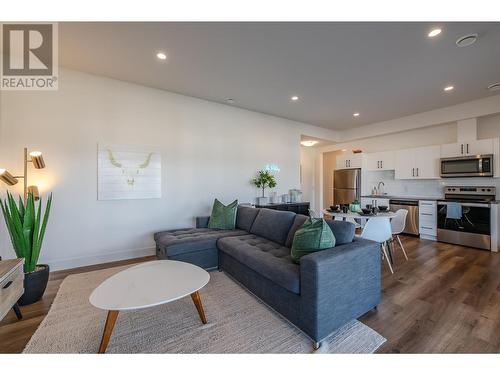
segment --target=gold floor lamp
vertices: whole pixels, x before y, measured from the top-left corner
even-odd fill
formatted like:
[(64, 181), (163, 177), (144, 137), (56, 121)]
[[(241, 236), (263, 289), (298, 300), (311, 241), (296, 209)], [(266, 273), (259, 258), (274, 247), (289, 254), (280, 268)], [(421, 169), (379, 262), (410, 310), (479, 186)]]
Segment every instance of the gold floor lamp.
[(8, 185), (10, 186), (14, 185), (18, 183), (18, 179), (23, 179), (24, 185), (24, 201), (26, 201), (27, 196), (28, 192), (32, 193), (35, 200), (39, 200), (39, 194), (38, 187), (34, 185), (28, 187), (28, 163), (31, 162), (36, 169), (42, 169), (46, 166), (41, 151), (35, 151), (28, 153), (27, 148), (24, 148), (24, 175), (15, 176), (10, 173), (5, 169), (0, 168), (0, 179)]

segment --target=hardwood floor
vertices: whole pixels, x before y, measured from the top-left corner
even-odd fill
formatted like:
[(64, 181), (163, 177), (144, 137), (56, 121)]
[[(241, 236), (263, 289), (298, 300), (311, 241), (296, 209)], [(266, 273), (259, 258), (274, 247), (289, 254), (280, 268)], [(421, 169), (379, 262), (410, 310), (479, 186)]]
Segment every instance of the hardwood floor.
[(4, 319), (0, 323), (0, 353), (21, 353), (30, 338), (48, 312), (53, 301), (62, 282), (68, 275), (130, 264), (156, 259), (156, 256), (146, 257), (123, 261), (114, 262), (62, 271), (52, 272), (50, 275), (48, 285), (42, 300), (31, 305), (20, 307), (23, 316), (22, 320), (18, 321), (13, 311), (10, 311)]
[[(500, 254), (409, 237), (403, 237), (403, 242), (410, 261), (406, 261), (398, 248), (395, 254), (395, 274), (391, 275), (386, 265), (382, 263), (382, 300), (377, 310), (364, 315), (360, 320), (387, 338), (387, 342), (379, 349), (378, 353), (500, 353)], [(42, 300), (30, 306), (21, 307), (24, 319), (18, 322), (12, 310), (0, 323), (0, 353), (17, 353), (22, 351), (27, 342), (47, 313), (62, 281), (67, 275), (154, 259), (154, 257), (143, 258), (51, 273), (47, 290)]]
[(406, 262), (401, 252), (396, 250), (395, 265), (395, 274), (391, 275), (384, 264), (382, 284), (382, 300), (377, 310), (366, 314), (360, 320), (387, 338), (387, 342), (378, 350), (381, 353), (500, 353), (500, 254), (453, 245), (405, 237), (403, 242), (409, 258)]

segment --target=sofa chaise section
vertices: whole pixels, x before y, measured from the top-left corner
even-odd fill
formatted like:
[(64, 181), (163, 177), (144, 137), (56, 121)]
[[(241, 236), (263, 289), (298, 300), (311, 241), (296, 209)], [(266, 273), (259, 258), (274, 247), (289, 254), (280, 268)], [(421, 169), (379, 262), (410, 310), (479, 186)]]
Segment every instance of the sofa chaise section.
[(214, 269), (218, 267), (218, 250), (216, 244), (218, 239), (230, 236), (234, 236), (247, 235), (259, 211), (250, 207), (242, 206), (238, 206), (236, 221), (236, 228), (233, 230), (228, 230), (212, 229), (208, 228), (209, 217), (196, 217), (196, 228), (177, 229), (158, 232), (154, 234), (154, 239), (156, 243), (156, 255), (158, 259), (167, 259), (183, 261), (194, 264), (205, 269)]
[(169, 230), (155, 233), (154, 237), (156, 244), (156, 255), (158, 259), (167, 259), (183, 261), (194, 264), (205, 269), (214, 269), (218, 267), (218, 251), (216, 244), (218, 239), (228, 236), (236, 236), (249, 234), (242, 230), (224, 230), (204, 228), (186, 228), (188, 229)]

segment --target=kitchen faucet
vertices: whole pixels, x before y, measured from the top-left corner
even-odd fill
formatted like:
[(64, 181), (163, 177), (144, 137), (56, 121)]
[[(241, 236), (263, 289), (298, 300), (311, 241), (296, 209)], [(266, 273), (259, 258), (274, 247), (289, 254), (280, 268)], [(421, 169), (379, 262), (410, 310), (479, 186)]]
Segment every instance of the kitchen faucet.
[(378, 189), (378, 195), (383, 195), (381, 187), (381, 185), (384, 186), (385, 189), (385, 183), (382, 181), (381, 180), (378, 184), (377, 191)]

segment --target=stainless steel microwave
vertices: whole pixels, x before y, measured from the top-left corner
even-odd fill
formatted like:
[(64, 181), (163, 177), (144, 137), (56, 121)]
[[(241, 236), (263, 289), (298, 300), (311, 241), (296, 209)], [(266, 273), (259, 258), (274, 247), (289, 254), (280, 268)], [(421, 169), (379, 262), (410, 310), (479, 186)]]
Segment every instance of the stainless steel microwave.
[(471, 156), (458, 157), (446, 158), (442, 158), (440, 164), (440, 174), (442, 178), (465, 177), (493, 177), (493, 155), (475, 155)]

